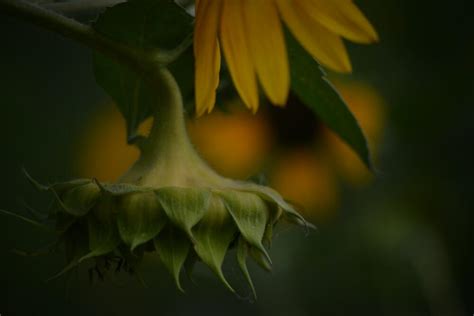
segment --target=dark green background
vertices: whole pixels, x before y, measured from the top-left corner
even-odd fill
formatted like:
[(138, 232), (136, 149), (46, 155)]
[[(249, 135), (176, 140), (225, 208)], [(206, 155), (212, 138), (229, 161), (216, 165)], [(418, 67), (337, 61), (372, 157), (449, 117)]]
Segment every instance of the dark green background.
[[(472, 315), (474, 311), (473, 209), (474, 203), (473, 177), (474, 95), (474, 26), (472, 1), (357, 0), (376, 26), (382, 40), (379, 45), (368, 47), (350, 46), (356, 78), (368, 81), (380, 91), (389, 104), (389, 121), (375, 185), (363, 190), (345, 189), (343, 205), (338, 218), (319, 227), (319, 232), (307, 235), (296, 229), (280, 232), (271, 251), (275, 266), (271, 275), (251, 266), (259, 296), (258, 302), (236, 298), (202, 267), (197, 270), (196, 285), (186, 281), (187, 294), (180, 294), (162, 266), (145, 268), (149, 289), (132, 280), (125, 280), (119, 285), (97, 285), (90, 287), (85, 280), (75, 283), (67, 294), (64, 279), (47, 283), (43, 281), (62, 267), (62, 256), (23, 258), (10, 253), (12, 248), (35, 249), (47, 243), (51, 237), (11, 218), (0, 216), (0, 315), (176, 315), (199, 314), (323, 315)], [(87, 118), (106, 97), (95, 83), (91, 67), (91, 53), (83, 47), (50, 33), (5, 16), (0, 11), (0, 126), (1, 144), (0, 167), (0, 207), (9, 210), (23, 210), (22, 201), (41, 206), (47, 203), (30, 186), (20, 172), (25, 166), (35, 178), (52, 181), (72, 178), (73, 149)], [(237, 268), (230, 264), (224, 270), (231, 280), (243, 286), (244, 282)]]

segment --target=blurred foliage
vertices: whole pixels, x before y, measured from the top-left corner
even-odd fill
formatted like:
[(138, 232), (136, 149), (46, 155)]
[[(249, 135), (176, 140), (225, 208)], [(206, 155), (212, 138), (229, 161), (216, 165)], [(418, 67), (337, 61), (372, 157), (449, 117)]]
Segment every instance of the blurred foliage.
[[(106, 315), (155, 314), (158, 306), (162, 315), (185, 315), (193, 313), (240, 315), (284, 315), (469, 315), (474, 312), (473, 289), (473, 206), (472, 182), (474, 98), (474, 82), (472, 77), (474, 45), (471, 13), (474, 3), (466, 0), (455, 0), (448, 4), (435, 1), (385, 0), (382, 6), (379, 1), (361, 0), (359, 4), (375, 24), (382, 40), (379, 46), (368, 49), (350, 46), (355, 72), (352, 77), (357, 81), (366, 82), (384, 97), (387, 112), (384, 136), (377, 154), (376, 176), (370, 185), (356, 188), (346, 184), (339, 187), (338, 211), (328, 220), (318, 220), (319, 232), (306, 236), (297, 231), (285, 234), (292, 238), (277, 238), (270, 253), (277, 264), (271, 278), (251, 266), (254, 282), (259, 289), (259, 300), (253, 305), (224, 291), (218, 283), (198, 266), (196, 281), (200, 286), (189, 285), (185, 296), (175, 290), (171, 277), (151, 262), (147, 269), (149, 289), (132, 280), (119, 280), (117, 284), (98, 284), (91, 286), (85, 281), (71, 280), (68, 294), (65, 280), (49, 283), (43, 281), (60, 269), (62, 254), (52, 257), (19, 257), (9, 251), (13, 248), (33, 250), (49, 243), (49, 236), (11, 218), (0, 217), (0, 250), (2, 254), (0, 278), (4, 293), (0, 298), (0, 314), (5, 315), (73, 315), (102, 314)], [(20, 172), (23, 165), (37, 178), (50, 181), (67, 179), (77, 175), (77, 150), (85, 127), (96, 114), (98, 105), (109, 103), (94, 81), (89, 51), (59, 37), (4, 16), (0, 13), (0, 31), (2, 38), (2, 93), (0, 110), (2, 142), (0, 200), (4, 209), (27, 212), (23, 201), (46, 207), (49, 201), (40, 201)], [(313, 156), (315, 133), (326, 133), (311, 112), (294, 101), (285, 109), (266, 109), (273, 132), (271, 138), (281, 148), (270, 157), (285, 157), (282, 153), (301, 148), (310, 151), (312, 159), (320, 160), (321, 156)], [(238, 275), (236, 266), (224, 266), (225, 274)]]

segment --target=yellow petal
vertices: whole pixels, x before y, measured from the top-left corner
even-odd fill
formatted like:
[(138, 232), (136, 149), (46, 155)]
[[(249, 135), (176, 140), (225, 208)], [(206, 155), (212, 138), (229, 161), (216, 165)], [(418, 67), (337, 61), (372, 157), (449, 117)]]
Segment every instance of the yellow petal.
[(352, 68), (350, 62), (347, 51), (341, 38), (324, 27), (315, 20), (311, 18), (299, 3), (293, 0), (276, 0), (281, 16), (294, 36), (309, 53), (322, 64), (334, 70), (341, 72), (350, 72)]
[(220, 41), (233, 82), (244, 103), (255, 113), (258, 108), (258, 88), (256, 76), (246, 38), (249, 34), (246, 33), (244, 25), (244, 16), (243, 7), (238, 1), (232, 0), (227, 0), (223, 2), (220, 32)]
[(244, 14), (248, 43), (254, 66), (263, 89), (271, 102), (276, 105), (285, 105), (288, 97), (290, 85), (290, 78), (288, 60), (282, 27), (274, 1), (275, 0), (230, 0), (238, 2), (242, 7)]
[(220, 59), (220, 54), (219, 45), (217, 37), (218, 25), (219, 18), (221, 11), (221, 1), (209, 0), (200, 0), (196, 9), (196, 17), (194, 39), (195, 69), (195, 93), (196, 111), (198, 116), (202, 115), (206, 110), (211, 111), (214, 106), (216, 97), (216, 90), (219, 83)]
[(369, 43), (378, 41), (378, 37), (377, 33), (369, 21), (354, 3), (350, 0), (297, 0), (300, 5), (304, 7), (306, 12), (328, 29), (352, 41), (360, 43)]

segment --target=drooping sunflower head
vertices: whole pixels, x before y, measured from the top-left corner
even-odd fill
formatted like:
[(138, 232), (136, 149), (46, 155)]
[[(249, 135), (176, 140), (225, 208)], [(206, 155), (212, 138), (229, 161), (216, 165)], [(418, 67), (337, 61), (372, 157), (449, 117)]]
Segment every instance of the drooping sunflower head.
[(304, 219), (272, 189), (254, 184), (234, 181), (232, 186), (219, 188), (201, 187), (168, 187), (154, 188), (121, 183), (111, 184), (85, 179), (56, 184), (46, 187), (29, 178), (39, 189), (50, 191), (54, 196), (57, 204), (50, 217), (56, 221), (56, 230), (60, 236), (58, 242), (63, 244), (67, 259), (67, 265), (57, 276), (61, 275), (82, 263), (88, 261), (93, 263), (92, 272), (102, 279), (112, 270), (123, 270), (131, 274), (135, 274), (146, 253), (156, 253), (175, 279), (178, 288), (182, 290), (179, 273), (185, 268), (189, 269), (197, 261), (201, 261), (208, 266), (230, 290), (234, 291), (224, 276), (221, 268), (229, 249), (236, 248), (236, 260), (255, 295), (255, 291), (247, 267), (246, 260), (249, 255), (266, 270), (271, 269), (271, 259), (265, 247), (270, 244), (274, 227), (279, 221), (284, 219), (304, 225), (308, 225)]
[(196, 0), (196, 16), (194, 50), (196, 61), (196, 108), (198, 116), (214, 108), (216, 90), (218, 85), (222, 51), (235, 87), (245, 104), (253, 111), (257, 110), (259, 103), (259, 83), (271, 103), (282, 106), (286, 103), (290, 87), (290, 74), (282, 20), (292, 34), (309, 53), (322, 64), (336, 71), (343, 72), (350, 72), (352, 68), (342, 37), (358, 43), (370, 43), (378, 40), (377, 33), (367, 19), (351, 0), (223, 0), (219, 1), (209, 0)]

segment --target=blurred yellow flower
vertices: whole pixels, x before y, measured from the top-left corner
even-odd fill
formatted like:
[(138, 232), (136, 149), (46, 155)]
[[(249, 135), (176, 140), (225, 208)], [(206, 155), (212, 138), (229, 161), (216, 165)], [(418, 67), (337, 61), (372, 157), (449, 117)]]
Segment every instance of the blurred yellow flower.
[(309, 218), (316, 218), (319, 220), (330, 217), (333, 210), (337, 207), (339, 196), (338, 183), (331, 167), (327, 162), (322, 159), (310, 148), (297, 148), (280, 155), (269, 176), (270, 186), (282, 194), (283, 197), (293, 203), (303, 215)]
[(188, 125), (188, 129), (191, 139), (197, 150), (209, 165), (221, 174), (228, 177), (240, 179), (246, 179), (258, 173), (261, 168), (271, 149), (273, 144), (273, 137), (271, 127), (267, 120), (263, 114), (253, 115), (246, 111), (242, 111), (242, 106), (241, 102), (232, 101), (225, 104), (229, 107), (228, 113), (216, 110), (210, 115), (200, 119), (190, 121)]
[[(336, 213), (340, 196), (339, 178), (353, 187), (362, 187), (370, 184), (373, 179), (373, 175), (350, 147), (328, 128), (318, 129), (315, 134), (314, 148), (296, 148), (278, 155), (277, 160), (269, 174), (270, 185), (294, 204), (301, 207), (300, 211), (307, 218), (319, 221), (331, 219)], [(348, 82), (342, 83), (336, 81), (336, 86), (359, 122), (367, 137), (374, 159), (376, 160), (386, 124), (386, 109), (384, 100), (375, 88), (365, 82)]]
[(351, 66), (348, 55), (341, 37), (360, 43), (370, 43), (378, 40), (377, 33), (363, 14), (351, 0), (196, 0), (196, 15), (194, 47), (196, 62), (196, 110), (198, 115), (211, 111), (214, 107), (221, 63), (221, 47), (235, 87), (243, 101), (254, 113), (259, 106), (258, 81), (272, 104), (283, 106), (287, 102), (290, 85), (289, 67), (281, 18), (295, 37), (308, 52), (323, 65), (340, 72), (351, 72)]
[[(125, 120), (114, 104), (110, 103), (106, 103), (98, 109), (94, 116), (86, 123), (87, 127), (84, 130), (84, 134), (80, 135), (77, 145), (77, 155), (78, 159), (74, 161), (75, 165), (74, 167), (78, 176), (86, 178), (95, 178), (101, 181), (107, 182), (108, 181), (112, 182), (118, 180), (119, 176), (126, 172), (139, 157), (139, 150), (134, 146), (127, 144), (126, 125)], [(147, 135), (152, 125), (152, 119), (148, 119), (139, 126), (139, 134), (143, 135)]]

